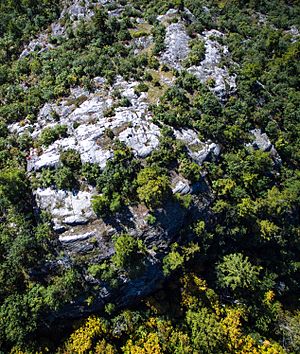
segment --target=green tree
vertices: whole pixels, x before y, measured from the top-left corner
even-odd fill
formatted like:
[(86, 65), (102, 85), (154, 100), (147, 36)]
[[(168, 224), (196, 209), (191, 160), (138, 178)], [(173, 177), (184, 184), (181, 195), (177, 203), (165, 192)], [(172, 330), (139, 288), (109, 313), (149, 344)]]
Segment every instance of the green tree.
[(119, 269), (125, 270), (129, 272), (133, 271), (134, 272), (141, 267), (143, 258), (145, 257), (146, 249), (142, 241), (142, 240), (136, 238), (127, 234), (123, 234), (115, 238), (114, 243), (115, 253), (112, 258), (113, 264)]
[(140, 201), (145, 203), (149, 208), (153, 208), (161, 206), (163, 201), (166, 197), (170, 191), (170, 185), (168, 177), (164, 174), (162, 170), (156, 167), (146, 167), (140, 171), (137, 177), (137, 182), (138, 186), (137, 191)]
[(223, 352), (222, 348), (225, 342), (225, 335), (222, 324), (214, 313), (210, 313), (207, 308), (203, 307), (198, 312), (192, 311), (187, 311), (186, 316), (186, 320), (188, 325), (191, 332), (191, 339), (193, 347), (196, 352), (207, 353), (219, 353)]
[(258, 278), (261, 268), (257, 266), (251, 264), (248, 257), (244, 257), (242, 253), (235, 253), (224, 256), (222, 262), (219, 263), (216, 268), (217, 273), (218, 283), (221, 288), (229, 288), (233, 291), (237, 289), (245, 289), (254, 290), (258, 283), (260, 278)]

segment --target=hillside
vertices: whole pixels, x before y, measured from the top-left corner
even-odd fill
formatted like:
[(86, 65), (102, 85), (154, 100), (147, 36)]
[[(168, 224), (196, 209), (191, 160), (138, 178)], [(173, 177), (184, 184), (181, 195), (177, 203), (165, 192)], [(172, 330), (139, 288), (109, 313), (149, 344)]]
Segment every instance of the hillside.
[(171, 0), (167, 1), (81, 0), (2, 0), (0, 7), (0, 350), (4, 353), (178, 353), (298, 353), (300, 349), (299, 303), (300, 233), (299, 223), (300, 187), (300, 124), (299, 64), (300, 60), (300, 5), (298, 1)]

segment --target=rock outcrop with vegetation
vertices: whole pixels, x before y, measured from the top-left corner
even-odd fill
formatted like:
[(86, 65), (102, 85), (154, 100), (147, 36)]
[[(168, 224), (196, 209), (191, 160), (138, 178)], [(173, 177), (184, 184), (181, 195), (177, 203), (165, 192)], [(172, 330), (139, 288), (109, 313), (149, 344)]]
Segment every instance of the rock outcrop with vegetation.
[(11, 353), (295, 353), (300, 351), (299, 326), (299, 176), (299, 102), (299, 31), (300, 7), (298, 1), (173, 0), (169, 1), (77, 0), (2, 0), (0, 9), (0, 352)]

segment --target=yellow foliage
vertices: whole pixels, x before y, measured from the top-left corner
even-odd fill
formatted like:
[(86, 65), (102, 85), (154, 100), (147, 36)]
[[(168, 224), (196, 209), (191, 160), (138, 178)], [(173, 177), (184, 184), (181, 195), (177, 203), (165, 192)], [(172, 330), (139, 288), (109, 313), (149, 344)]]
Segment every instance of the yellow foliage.
[(260, 346), (260, 350), (259, 353), (262, 354), (283, 354), (287, 352), (277, 343), (270, 343), (269, 341), (265, 340), (263, 344), (263, 345)]
[(226, 316), (222, 321), (222, 327), (223, 325), (224, 332), (228, 338), (227, 344), (229, 351), (236, 350), (240, 347), (242, 343), (241, 338), (242, 334), (241, 329), (241, 324), (240, 319), (242, 314), (242, 310), (240, 309), (226, 309)]
[(144, 343), (145, 353), (150, 354), (158, 354), (162, 353), (159, 342), (159, 339), (157, 333), (150, 333), (148, 336), (147, 341)]
[(192, 273), (188, 273), (190, 274), (185, 274), (180, 280), (183, 286), (182, 293), (182, 297), (181, 304), (186, 307), (188, 308), (192, 305), (198, 304), (199, 300), (199, 293), (204, 293), (207, 289), (207, 285), (206, 281), (198, 277), (194, 274)]
[(107, 343), (105, 339), (103, 339), (96, 344), (94, 353), (97, 354), (115, 354), (116, 352), (114, 348), (111, 344)]
[(87, 319), (87, 321), (78, 329), (72, 333), (65, 347), (65, 353), (74, 353), (83, 354), (92, 349), (93, 344), (93, 340), (97, 339), (102, 334), (106, 332), (106, 329), (100, 318), (92, 316)]
[(254, 202), (249, 198), (242, 198), (241, 202), (237, 204), (239, 216), (244, 217), (252, 215), (256, 212), (256, 207)]
[(275, 298), (275, 294), (274, 291), (270, 290), (266, 292), (264, 296), (264, 302), (268, 304), (269, 303), (273, 302), (274, 298)]
[(260, 220), (259, 223), (259, 225), (262, 237), (265, 239), (269, 240), (274, 236), (276, 236), (279, 231), (279, 227), (272, 222), (268, 220)]
[(132, 340), (128, 340), (126, 344), (122, 349), (124, 353), (125, 354), (160, 354), (163, 352), (159, 343), (159, 339), (157, 333), (149, 333), (146, 338), (144, 338), (138, 341), (135, 345)]
[(243, 337), (240, 349), (236, 351), (236, 354), (260, 354), (260, 352), (255, 341), (252, 337), (248, 335)]
[[(21, 350), (19, 347), (13, 347), (10, 352), (10, 354), (29, 354), (29, 353), (29, 352)], [(37, 351), (33, 354), (42, 354), (50, 351), (49, 350), (49, 349), (45, 347), (43, 352), (39, 351)], [(30, 354), (32, 353), (30, 351), (30, 353)], [(2, 353), (4, 352), (0, 352), (1, 353)]]
[(157, 326), (157, 319), (154, 317), (150, 317), (147, 322), (146, 324), (151, 328), (156, 328)]

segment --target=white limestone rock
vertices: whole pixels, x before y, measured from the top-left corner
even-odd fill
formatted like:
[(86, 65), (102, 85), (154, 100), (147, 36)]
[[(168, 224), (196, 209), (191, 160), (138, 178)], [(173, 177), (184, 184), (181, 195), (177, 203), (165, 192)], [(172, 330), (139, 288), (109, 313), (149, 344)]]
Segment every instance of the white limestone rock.
[(143, 158), (147, 157), (154, 149), (158, 147), (159, 143), (160, 130), (157, 126), (152, 123), (145, 122), (141, 122), (141, 124), (128, 128), (120, 133), (119, 137), (120, 141), (123, 141), (126, 145), (131, 147), (137, 156)]
[(80, 191), (76, 193), (73, 193), (69, 191), (57, 190), (50, 188), (43, 189), (39, 188), (35, 192), (36, 199), (38, 207), (43, 210), (49, 212), (56, 227), (81, 224), (86, 223), (96, 218), (91, 206), (91, 197), (96, 194), (96, 190), (91, 188), (89, 191)]
[(83, 234), (67, 235), (63, 235), (59, 236), (59, 241), (63, 243), (71, 243), (79, 241), (84, 241), (90, 238), (95, 236), (96, 232), (95, 231), (91, 231)]
[(262, 133), (260, 129), (254, 129), (249, 132), (254, 136), (253, 142), (246, 145), (246, 146), (251, 147), (255, 149), (259, 149), (265, 152), (270, 152), (270, 156), (272, 157), (275, 164), (280, 165), (282, 164), (282, 160), (276, 149), (272, 143), (271, 142), (267, 134), (266, 133)]
[(188, 55), (190, 51), (189, 44), (190, 38), (187, 34), (183, 23), (179, 22), (177, 23), (173, 23), (168, 26), (166, 30), (165, 42), (166, 50), (162, 53), (161, 58), (161, 62), (169, 65), (174, 68), (178, 70), (182, 69), (181, 63)]
[(255, 148), (257, 149), (261, 149), (262, 151), (266, 152), (271, 150), (273, 146), (266, 133), (262, 133), (260, 129), (254, 129), (250, 131), (253, 134), (255, 139), (251, 145)]
[[(192, 66), (186, 70), (193, 74), (203, 83), (206, 83), (208, 79), (214, 79), (214, 86), (210, 88), (218, 97), (223, 98), (228, 93), (233, 92), (236, 88), (236, 75), (229, 75), (228, 68), (219, 66), (223, 56), (229, 56), (229, 51), (227, 47), (222, 45), (215, 39), (212, 37), (223, 37), (224, 34), (216, 30), (208, 30), (210, 31), (205, 31), (198, 37), (205, 41), (205, 58), (197, 65)], [(185, 23), (180, 22), (171, 24), (166, 28), (165, 44), (166, 48), (162, 54), (160, 59), (162, 63), (166, 64), (177, 70), (183, 70), (182, 61), (188, 57), (190, 50), (189, 43), (191, 39), (187, 34), (184, 24)]]
[(220, 152), (220, 146), (210, 141), (205, 142), (201, 142), (198, 136), (197, 132), (191, 129), (182, 129), (180, 130), (174, 130), (175, 137), (185, 143), (187, 147), (189, 156), (197, 163), (200, 165), (205, 161), (212, 155), (219, 156)]
[(232, 92), (236, 89), (236, 75), (230, 75), (227, 68), (223, 67), (219, 67), (219, 65), (223, 56), (227, 56), (229, 52), (227, 47), (222, 45), (215, 39), (211, 39), (213, 35), (215, 37), (220, 37), (224, 36), (222, 33), (216, 30), (212, 30), (208, 31), (204, 31), (202, 34), (202, 38), (205, 42), (205, 59), (198, 64), (188, 68), (188, 71), (196, 76), (202, 83), (206, 83), (207, 79), (213, 79), (215, 83), (211, 89), (217, 96), (222, 97), (227, 93)]
[(161, 15), (157, 17), (157, 20), (161, 22), (165, 21), (169, 19), (170, 19), (178, 14), (178, 10), (173, 8), (169, 9), (166, 13), (166, 14)]
[(151, 35), (149, 36), (144, 36), (137, 38), (133, 39), (132, 44), (134, 46), (135, 50), (134, 49), (134, 54), (137, 54), (146, 49), (150, 47), (153, 43), (153, 36)]
[(172, 189), (172, 193), (174, 194), (179, 193), (181, 195), (185, 195), (191, 192), (191, 189), (188, 183), (181, 180), (179, 180), (176, 184), (174, 188)]
[(46, 49), (50, 49), (54, 48), (54, 45), (49, 43), (48, 40), (48, 35), (45, 33), (40, 33), (37, 38), (34, 39), (30, 41), (21, 53), (19, 57), (21, 59), (27, 56), (31, 53), (35, 51), (35, 50), (39, 50), (39, 54), (40, 53)]
[[(37, 139), (45, 127), (52, 127), (58, 124), (65, 124), (68, 128), (68, 138), (58, 140), (52, 144), (41, 153), (36, 150), (31, 150), (28, 160), (28, 171), (37, 171), (45, 167), (54, 167), (58, 166), (60, 152), (67, 149), (74, 149), (80, 153), (82, 162), (98, 163), (103, 170), (108, 159), (112, 158), (113, 154), (110, 144), (108, 147), (104, 134), (105, 130), (110, 129), (114, 131), (116, 137), (132, 148), (136, 155), (140, 157), (146, 157), (158, 146), (160, 133), (158, 127), (149, 121), (151, 117), (148, 112), (147, 93), (143, 93), (139, 96), (135, 93), (134, 89), (138, 82), (126, 82), (119, 76), (114, 84), (108, 91), (102, 86), (94, 93), (88, 93), (79, 88), (72, 88), (70, 97), (62, 101), (58, 104), (45, 104), (39, 112), (37, 122), (32, 126), (33, 131), (31, 134), (34, 139)], [(115, 103), (111, 93), (116, 89), (120, 91), (121, 96), (126, 97), (130, 100), (132, 106), (126, 107), (120, 107), (116, 108), (113, 116), (109, 117), (104, 116), (104, 111)], [(83, 95), (88, 95), (86, 100), (77, 107), (68, 104), (72, 98), (80, 97)], [(20, 130), (20, 126), (15, 126), (11, 129)]]

